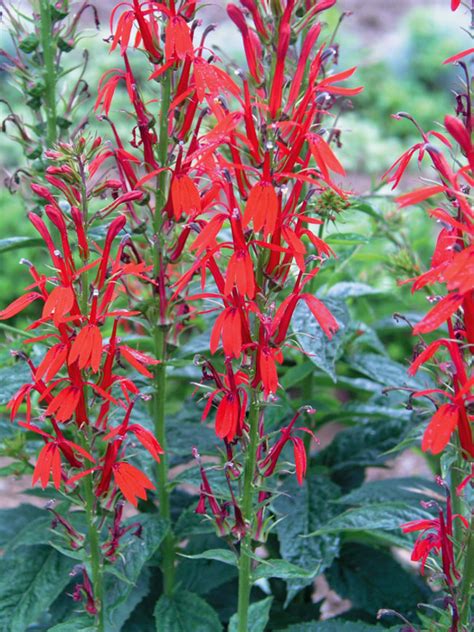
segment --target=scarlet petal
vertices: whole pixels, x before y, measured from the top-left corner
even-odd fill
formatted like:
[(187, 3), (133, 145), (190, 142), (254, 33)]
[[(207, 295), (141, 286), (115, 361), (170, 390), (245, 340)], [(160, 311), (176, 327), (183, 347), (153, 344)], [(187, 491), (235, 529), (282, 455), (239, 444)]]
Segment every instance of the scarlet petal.
[(434, 415), (424, 433), (422, 444), (423, 451), (430, 451), (434, 454), (438, 454), (445, 448), (448, 443), (452, 433), (458, 424), (459, 418), (459, 411), (458, 407), (452, 404), (442, 404)]
[(37, 299), (42, 298), (40, 294), (36, 292), (32, 292), (20, 297), (14, 301), (6, 308), (0, 312), (0, 320), (5, 320), (10, 318), (14, 316), (20, 312)]
[(310, 294), (304, 294), (303, 298), (314, 316), (329, 339), (331, 339), (333, 334), (339, 329), (339, 325), (329, 310), (322, 301)]
[(51, 472), (53, 476), (53, 483), (58, 490), (60, 486), (61, 475), (60, 452), (56, 444), (52, 443), (49, 443), (44, 446), (39, 454), (33, 475), (32, 482), (33, 486), (39, 479), (44, 490), (47, 487)]
[(461, 305), (463, 301), (462, 295), (454, 294), (449, 294), (438, 302), (434, 308), (423, 318), (421, 322), (416, 325), (413, 330), (414, 335), (431, 332), (447, 321)]
[(201, 202), (199, 192), (195, 184), (189, 176), (185, 175), (178, 175), (173, 179), (171, 187), (171, 192), (173, 208), (175, 219), (179, 220), (182, 214), (189, 215), (198, 213), (201, 209)]
[(139, 498), (146, 501), (147, 495), (146, 489), (155, 489), (155, 487), (145, 474), (133, 466), (125, 462), (119, 462), (114, 464), (113, 469), (115, 481), (125, 498), (133, 505), (137, 508)]
[(239, 416), (239, 403), (237, 397), (231, 393), (227, 393), (220, 402), (216, 414), (216, 433), (219, 438), (226, 438), (229, 442), (234, 438), (237, 428)]
[(164, 453), (164, 452), (159, 443), (153, 434), (138, 424), (134, 424), (129, 427), (129, 431), (133, 432), (138, 440), (148, 451), (157, 462), (161, 461), (160, 460), (159, 455)]
[(99, 370), (102, 351), (102, 337), (99, 328), (95, 325), (88, 324), (78, 334), (72, 344), (68, 361), (71, 366), (76, 361), (80, 370), (90, 367), (95, 373)]
[(294, 455), (296, 471), (296, 475), (299, 485), (303, 484), (304, 477), (306, 473), (307, 465), (307, 461), (306, 452), (303, 440), (298, 437), (290, 437), (293, 444)]

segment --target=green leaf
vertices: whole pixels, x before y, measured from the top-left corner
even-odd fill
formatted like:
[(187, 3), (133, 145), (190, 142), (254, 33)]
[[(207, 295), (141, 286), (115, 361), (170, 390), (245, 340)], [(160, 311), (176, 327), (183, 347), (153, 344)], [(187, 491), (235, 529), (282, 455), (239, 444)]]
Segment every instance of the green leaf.
[(28, 237), (24, 236), (14, 236), (4, 239), (0, 239), (0, 254), (6, 252), (22, 248), (27, 248), (32, 247), (39, 246), (44, 244), (43, 240), (39, 238)]
[(192, 535), (200, 535), (214, 533), (216, 529), (215, 524), (208, 518), (200, 514), (196, 514), (195, 507), (185, 508), (179, 516), (175, 526), (175, 533), (178, 538), (186, 538)]
[(28, 367), (25, 363), (21, 362), (11, 366), (0, 369), (0, 382), (1, 386), (0, 397), (0, 405), (6, 405), (13, 396), (19, 389), (23, 385), (31, 380), (31, 373)]
[(326, 524), (309, 535), (311, 536), (321, 535), (327, 533), (342, 533), (361, 530), (369, 531), (374, 530), (392, 530), (399, 529), (402, 524), (417, 519), (432, 519), (431, 513), (419, 506), (409, 504), (405, 502), (382, 502), (347, 510), (327, 522)]
[(50, 628), (48, 628), (48, 632), (95, 632), (97, 628), (93, 623), (93, 618), (84, 616), (78, 616), (66, 621), (58, 624)]
[(197, 406), (195, 401), (186, 400), (179, 414), (170, 416), (170, 420), (168, 434), (168, 442), (169, 446), (168, 456), (170, 460), (170, 465), (173, 466), (183, 463), (189, 462), (192, 458), (192, 451), (190, 445), (190, 437), (194, 437), (192, 445), (195, 446), (200, 454), (215, 453), (220, 441), (211, 427), (204, 425), (201, 421), (202, 409)]
[[(22, 546), (28, 546), (48, 544), (51, 539), (50, 526), (51, 528), (51, 516), (46, 516), (42, 515), (28, 523), (16, 533), (12, 539), (7, 543), (7, 549), (12, 551)], [(44, 510), (41, 514), (45, 514)]]
[(339, 324), (339, 328), (330, 341), (306, 305), (301, 301), (295, 310), (291, 325), (294, 332), (304, 352), (308, 354), (312, 362), (336, 381), (335, 364), (342, 352), (350, 320), (348, 309), (344, 301), (340, 299), (326, 298), (322, 301), (331, 312)]
[[(128, 533), (128, 541), (123, 548), (114, 568), (124, 577), (126, 581), (119, 581), (116, 575), (108, 577), (106, 584), (106, 622), (111, 630), (119, 630), (121, 625), (138, 603), (147, 593), (147, 586), (142, 576), (144, 567), (158, 549), (167, 531), (167, 524), (155, 514), (143, 514), (138, 518), (142, 528), (141, 538)], [(126, 522), (131, 523), (137, 522), (136, 516)]]
[(314, 364), (309, 361), (305, 361), (305, 362), (298, 364), (287, 369), (280, 381), (283, 388), (287, 389), (299, 384), (309, 375), (314, 372)]
[(358, 353), (348, 357), (348, 363), (352, 368), (369, 377), (373, 380), (385, 386), (410, 386), (418, 388), (427, 386), (426, 378), (418, 377), (410, 377), (407, 372), (408, 367), (392, 360), (386, 356), (373, 353)]
[[(273, 600), (273, 597), (268, 597), (260, 601), (251, 604), (248, 611), (248, 628), (253, 632), (265, 632), (268, 621)], [(228, 632), (238, 632), (238, 620), (237, 613), (231, 616), (229, 623)]]
[(23, 632), (44, 613), (70, 581), (69, 573), (72, 565), (70, 560), (62, 556), (49, 546), (33, 546), (24, 548), (4, 556), (0, 561), (0, 629), (12, 632)]
[(354, 233), (335, 233), (326, 237), (326, 241), (329, 245), (334, 246), (342, 246), (359, 245), (363, 245), (369, 243), (369, 239), (367, 235), (360, 234)]
[(238, 561), (237, 557), (235, 553), (229, 550), (223, 549), (211, 549), (198, 554), (189, 555), (181, 554), (184, 557), (191, 559), (201, 559), (214, 560), (226, 564), (234, 566), (238, 566)]
[[(200, 595), (206, 595), (211, 591), (225, 583), (237, 578), (236, 559), (233, 553), (235, 563), (228, 564), (227, 562), (223, 563), (219, 556), (215, 557), (214, 555), (202, 557), (193, 555), (204, 552), (215, 551), (215, 546), (222, 546), (222, 541), (214, 534), (207, 534), (191, 538), (184, 552), (186, 555), (178, 565), (176, 577), (176, 582), (184, 589)], [(222, 549), (224, 554), (230, 552), (225, 548)]]
[[(279, 519), (275, 527), (280, 545), (280, 553), (283, 559), (308, 571), (313, 571), (317, 568), (321, 574), (332, 562), (339, 550), (339, 536), (331, 534), (316, 538), (307, 539), (303, 537), (326, 523), (339, 512), (338, 506), (328, 502), (339, 497), (340, 490), (328, 477), (313, 471), (309, 472), (302, 486), (298, 485), (295, 477), (288, 477), (279, 489), (280, 493), (273, 502), (273, 509)], [(312, 582), (312, 578), (302, 579), (288, 581), (288, 593), (287, 602), (293, 598), (297, 592)]]
[(390, 608), (410, 619), (416, 614), (417, 604), (424, 602), (429, 598), (430, 592), (416, 576), (408, 572), (394, 560), (390, 553), (369, 547), (356, 544), (351, 544), (343, 547), (340, 557), (326, 573), (328, 583), (341, 597), (350, 599), (355, 609), (364, 611), (375, 618), (379, 609)]
[(277, 578), (285, 580), (311, 580), (319, 574), (319, 567), (314, 568), (310, 571), (304, 569), (281, 559), (264, 559), (266, 560), (261, 560), (259, 565), (254, 572), (252, 578), (254, 582), (263, 579)]
[(44, 510), (29, 504), (22, 504), (12, 509), (0, 509), (0, 547), (4, 548), (23, 529), (39, 518), (44, 517)]
[(388, 629), (382, 626), (372, 625), (358, 621), (348, 621), (338, 618), (335, 618), (324, 621), (315, 621), (292, 625), (281, 631), (282, 632), (378, 632), (390, 632), (388, 630), (399, 631), (400, 626)]
[(334, 285), (327, 291), (326, 296), (332, 298), (344, 299), (365, 296), (384, 293), (383, 292), (364, 283), (354, 282), (339, 282)]
[(381, 467), (390, 455), (386, 453), (392, 449), (410, 432), (413, 421), (401, 418), (393, 418), (389, 417), (375, 420), (349, 428), (337, 434), (331, 444), (316, 456), (315, 461), (331, 469), (331, 478), (345, 490), (358, 486), (362, 483), (365, 466)]
[(381, 503), (389, 501), (402, 501), (412, 503), (418, 505), (420, 500), (426, 499), (426, 496), (432, 496), (434, 492), (439, 493), (439, 486), (428, 479), (417, 477), (406, 477), (368, 482), (350, 493), (334, 501), (341, 504), (360, 505), (376, 503)]
[(156, 632), (219, 632), (223, 629), (218, 616), (213, 608), (197, 595), (186, 591), (179, 591), (171, 597), (164, 595), (161, 596), (156, 605), (154, 613), (156, 625)]

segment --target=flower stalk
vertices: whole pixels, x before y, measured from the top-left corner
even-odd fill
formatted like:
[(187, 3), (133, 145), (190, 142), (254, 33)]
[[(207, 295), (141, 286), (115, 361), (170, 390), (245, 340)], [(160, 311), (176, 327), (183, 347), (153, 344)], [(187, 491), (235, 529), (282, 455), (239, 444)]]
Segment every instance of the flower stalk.
[(255, 489), (254, 483), (257, 473), (256, 467), (257, 463), (257, 452), (259, 441), (259, 430), (260, 404), (258, 392), (254, 392), (249, 412), (249, 429), (247, 450), (245, 456), (243, 476), (243, 489), (241, 507), (244, 523), (246, 527), (246, 532), (240, 543), (238, 594), (238, 632), (247, 632), (248, 628), (248, 613), (252, 580), (253, 538), (254, 519), (253, 512)]
[(50, 148), (57, 141), (57, 123), (56, 102), (57, 98), (56, 87), (55, 41), (53, 34), (53, 25), (51, 11), (51, 5), (49, 0), (40, 0), (40, 19), (41, 23), (40, 30), (44, 61), (44, 69), (43, 73), (45, 90), (45, 109), (47, 129), (47, 143)]

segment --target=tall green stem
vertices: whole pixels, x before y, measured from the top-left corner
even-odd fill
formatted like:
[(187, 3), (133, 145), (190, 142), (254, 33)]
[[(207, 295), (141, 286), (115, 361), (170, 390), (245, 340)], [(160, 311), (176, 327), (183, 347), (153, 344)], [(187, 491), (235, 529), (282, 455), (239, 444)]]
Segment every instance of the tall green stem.
[(92, 586), (93, 584), (94, 600), (98, 611), (96, 623), (97, 632), (104, 632), (105, 629), (104, 624), (104, 597), (103, 574), (102, 555), (98, 531), (95, 516), (95, 504), (96, 500), (94, 494), (92, 478), (88, 475), (84, 480), (84, 487), (86, 506), (86, 512), (88, 527), (88, 533)]
[(44, 70), (43, 74), (45, 89), (44, 96), (47, 127), (47, 142), (48, 146), (52, 145), (57, 141), (56, 86), (55, 45), (53, 34), (53, 26), (51, 16), (51, 6), (49, 0), (40, 0), (40, 32), (44, 61)]
[(471, 605), (473, 596), (474, 574), (474, 513), (471, 520), (467, 537), (467, 544), (464, 559), (464, 565), (462, 575), (460, 606), (460, 622), (463, 629), (470, 630), (471, 618), (473, 614), (471, 609)]
[[(89, 557), (92, 577), (93, 594), (98, 612), (96, 622), (97, 632), (104, 632), (104, 616), (105, 612), (103, 576), (103, 564), (99, 533), (96, 520), (96, 500), (93, 485), (93, 480), (90, 475), (83, 478), (83, 485), (88, 531)], [(87, 268), (81, 275), (81, 292), (80, 301), (82, 314), (87, 316), (89, 309), (89, 272)], [(81, 195), (84, 224), (87, 231), (88, 221), (88, 212), (86, 178), (86, 174), (81, 160), (79, 160), (79, 167), (81, 179)], [(84, 397), (86, 408), (88, 408), (88, 386), (84, 385)], [(92, 433), (90, 432), (89, 440), (84, 447), (88, 449), (92, 442)], [(87, 256), (84, 260), (85, 268), (88, 261)]]
[[(259, 417), (260, 406), (257, 392), (254, 390), (249, 416), (249, 422), (250, 426), (248, 447), (245, 455), (243, 492), (241, 508), (245, 524), (250, 526), (253, 522), (254, 481), (256, 469)], [(251, 570), (253, 553), (252, 538), (252, 532), (251, 527), (241, 542), (239, 564), (238, 622), (238, 632), (248, 632), (248, 614), (251, 586)]]
[[(163, 269), (164, 244), (163, 235), (163, 211), (167, 198), (167, 171), (162, 171), (159, 175), (153, 224), (155, 244), (154, 251), (154, 278), (160, 283), (160, 290), (157, 295), (158, 301), (154, 326), (154, 345), (155, 357), (160, 363), (156, 366), (153, 405), (153, 412), (156, 437), (165, 452), (157, 466), (157, 479), (159, 490), (160, 514), (167, 522), (171, 523), (170, 495), (168, 478), (169, 474), (167, 451), (165, 408), (166, 394), (166, 372), (167, 344), (166, 339), (167, 323), (162, 321), (166, 307), (160, 302), (165, 298), (162, 293), (164, 289), (162, 281)], [(161, 98), (161, 108), (159, 130), (158, 159), (161, 167), (166, 167), (169, 141), (168, 126), (168, 118), (171, 93), (171, 74), (167, 73), (163, 80)], [(175, 539), (170, 526), (161, 546), (164, 592), (168, 597), (172, 594), (174, 586), (175, 570)]]
[[(160, 363), (156, 366), (155, 381), (155, 392), (153, 402), (153, 407), (156, 436), (164, 452), (157, 466), (157, 474), (160, 509), (161, 516), (170, 524), (171, 518), (170, 498), (168, 477), (169, 469), (168, 464), (165, 411), (166, 377), (166, 337), (164, 327), (157, 325), (154, 333), (155, 351), (156, 357)], [(161, 549), (162, 555), (162, 568), (164, 587), (164, 593), (169, 597), (173, 592), (175, 572), (175, 539), (170, 526), (163, 541)]]

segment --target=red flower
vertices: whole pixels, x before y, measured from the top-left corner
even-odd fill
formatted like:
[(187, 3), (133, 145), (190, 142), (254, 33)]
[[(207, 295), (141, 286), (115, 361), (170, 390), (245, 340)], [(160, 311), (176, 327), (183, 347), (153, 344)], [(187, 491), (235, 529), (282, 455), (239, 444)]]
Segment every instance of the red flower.
[(138, 499), (146, 500), (147, 496), (147, 490), (155, 490), (156, 488), (146, 475), (135, 467), (125, 462), (116, 462), (113, 466), (114, 479), (118, 487), (128, 501), (137, 508), (138, 503)]
[(90, 368), (95, 374), (99, 370), (102, 353), (102, 337), (99, 329), (96, 325), (88, 324), (78, 333), (71, 346), (68, 360), (69, 364), (77, 363), (79, 370)]
[(165, 32), (165, 58), (167, 62), (175, 59), (183, 60), (187, 56), (193, 57), (193, 46), (189, 27), (184, 19), (179, 16), (172, 16), (169, 20)]

